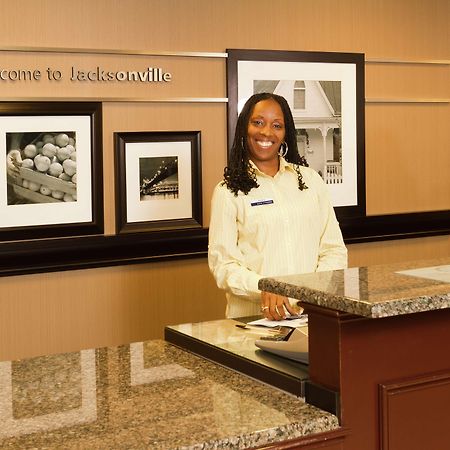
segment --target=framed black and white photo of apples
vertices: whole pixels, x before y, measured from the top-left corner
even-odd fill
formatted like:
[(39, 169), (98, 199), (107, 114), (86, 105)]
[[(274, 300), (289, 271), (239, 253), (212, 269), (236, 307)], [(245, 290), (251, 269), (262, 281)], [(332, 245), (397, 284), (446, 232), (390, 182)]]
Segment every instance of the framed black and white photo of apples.
[(0, 171), (0, 239), (4, 241), (98, 234), (103, 232), (102, 137), (101, 139), (102, 109), (100, 102), (0, 102), (0, 164), (4, 169)]

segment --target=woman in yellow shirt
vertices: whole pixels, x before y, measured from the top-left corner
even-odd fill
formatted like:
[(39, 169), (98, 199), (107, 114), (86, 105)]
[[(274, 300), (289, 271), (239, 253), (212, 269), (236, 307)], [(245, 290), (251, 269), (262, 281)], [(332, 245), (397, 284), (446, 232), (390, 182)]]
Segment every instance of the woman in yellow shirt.
[(295, 310), (287, 297), (260, 291), (257, 284), (261, 278), (343, 268), (347, 267), (347, 252), (337, 220), (329, 198), (328, 189), (319, 174), (307, 166), (306, 160), (298, 154), (294, 121), (289, 106), (284, 98), (274, 94), (254, 94), (245, 104), (238, 118), (235, 135), (228, 166), (224, 169), (224, 180), (217, 185), (213, 193), (209, 237), (208, 263), (219, 287), (226, 291), (227, 301), (227, 317), (255, 315), (261, 311), (270, 320), (281, 320), (287, 313), (295, 314)]

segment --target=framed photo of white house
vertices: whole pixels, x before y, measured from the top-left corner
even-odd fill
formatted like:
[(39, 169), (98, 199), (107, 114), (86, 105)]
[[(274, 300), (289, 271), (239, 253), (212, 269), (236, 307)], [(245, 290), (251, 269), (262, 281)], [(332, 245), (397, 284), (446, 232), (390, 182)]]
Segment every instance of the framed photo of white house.
[(0, 240), (9, 241), (99, 234), (103, 233), (103, 181), (102, 158), (102, 103), (82, 102), (0, 102), (0, 165), (4, 168), (0, 172)]
[(364, 91), (364, 55), (355, 53), (249, 50), (227, 49), (228, 140), (231, 148), (238, 115), (245, 101), (255, 93), (268, 92), (284, 96), (291, 108), (296, 129), (298, 149), (301, 156), (304, 156), (309, 166), (316, 170), (328, 185), (332, 202), (338, 217), (365, 217), (365, 186)]
[(165, 131), (163, 132), (123, 132), (115, 133), (116, 220), (116, 232), (121, 233), (190, 229), (202, 227), (201, 153), (200, 146), (200, 131)]

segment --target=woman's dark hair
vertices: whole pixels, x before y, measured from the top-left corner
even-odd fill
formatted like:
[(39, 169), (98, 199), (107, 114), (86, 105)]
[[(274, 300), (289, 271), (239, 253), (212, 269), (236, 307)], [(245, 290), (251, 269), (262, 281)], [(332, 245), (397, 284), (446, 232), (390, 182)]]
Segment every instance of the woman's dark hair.
[(284, 157), (288, 162), (293, 163), (298, 177), (298, 186), (300, 190), (307, 189), (302, 177), (299, 166), (308, 166), (305, 158), (299, 155), (298, 151), (295, 126), (292, 113), (286, 100), (284, 97), (270, 93), (259, 93), (252, 96), (248, 99), (239, 115), (237, 122), (234, 139), (230, 153), (228, 165), (224, 170), (224, 182), (229, 190), (236, 195), (241, 190), (246, 196), (251, 189), (259, 186), (256, 179), (256, 173), (249, 160), (249, 154), (247, 142), (248, 123), (251, 115), (256, 104), (261, 101), (271, 99), (275, 100), (280, 106), (283, 113), (285, 125), (285, 141), (288, 147), (288, 152)]

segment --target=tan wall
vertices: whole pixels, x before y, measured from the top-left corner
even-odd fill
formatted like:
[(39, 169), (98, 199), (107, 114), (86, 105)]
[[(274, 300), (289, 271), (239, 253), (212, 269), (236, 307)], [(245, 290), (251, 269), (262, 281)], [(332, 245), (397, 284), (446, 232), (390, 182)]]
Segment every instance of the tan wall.
[[(259, 1), (247, 0), (126, 0), (20, 0), (16, 2), (1, 0), (0, 39), (3, 46), (78, 48), (160, 51), (224, 52), (228, 48), (240, 48), (364, 52), (367, 59), (450, 60), (449, 18), (450, 6), (447, 0), (354, 1), (310, 0)], [(216, 319), (224, 315), (224, 299), (213, 283), (204, 258), (140, 265), (0, 278), (0, 360), (161, 337), (164, 324)], [(449, 209), (450, 178), (447, 173), (450, 162), (448, 123), (450, 116), (449, 103), (422, 103), (423, 99), (450, 99), (450, 69), (448, 64), (376, 64), (369, 61), (366, 65), (366, 99), (413, 99), (416, 103), (366, 103), (367, 209), (369, 214), (424, 211)], [(144, 91), (142, 86), (128, 87), (124, 92), (111, 85), (107, 87), (62, 83), (55, 87), (43, 82), (35, 86), (0, 83), (1, 98), (78, 97), (96, 97), (109, 100), (104, 103), (104, 124), (105, 232), (114, 234), (113, 131), (202, 130), (202, 145), (204, 224), (208, 224), (210, 196), (214, 185), (220, 179), (226, 159), (226, 103), (183, 103), (110, 101), (113, 96), (159, 99), (169, 96), (198, 97), (226, 97), (225, 59), (71, 54), (46, 54), (34, 52), (0, 52), (0, 67), (24, 66), (61, 66), (106, 64), (121, 67), (152, 63), (169, 67), (179, 78), (165, 90)], [(446, 236), (350, 245), (350, 264), (354, 266), (450, 255), (450, 238)]]

